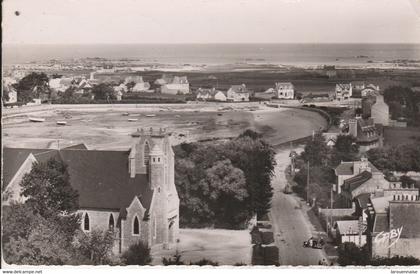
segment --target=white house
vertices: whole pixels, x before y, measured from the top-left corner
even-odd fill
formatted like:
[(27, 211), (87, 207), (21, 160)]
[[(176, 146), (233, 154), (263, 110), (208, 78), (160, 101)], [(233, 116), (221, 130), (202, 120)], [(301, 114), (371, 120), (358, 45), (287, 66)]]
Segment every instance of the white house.
[(201, 100), (206, 101), (206, 100), (219, 101), (227, 101), (227, 97), (226, 96), (223, 92), (215, 89), (216, 88), (208, 89), (199, 88), (197, 91), (197, 97), (196, 95), (197, 100)]
[(341, 221), (337, 221), (334, 227), (335, 227), (336, 231), (336, 236), (339, 242), (342, 243), (347, 242), (351, 242), (360, 247), (366, 244), (366, 233), (365, 235), (366, 226), (358, 220), (345, 220)]
[(352, 95), (352, 85), (351, 83), (347, 84), (343, 84), (339, 83), (340, 84), (336, 84), (335, 92), (335, 96), (338, 101), (346, 100), (350, 98)]
[(241, 85), (232, 85), (228, 91), (227, 92), (227, 100), (230, 101), (236, 102), (249, 101), (250, 93), (246, 87), (245, 83)]
[(190, 92), (190, 88), (188, 80), (186, 76), (175, 76), (170, 80), (166, 80), (164, 84), (161, 87), (161, 93), (166, 94), (189, 94)]
[(278, 82), (274, 84), (276, 85), (275, 86), (274, 90), (277, 98), (282, 99), (293, 99), (294, 97), (294, 86), (293, 84), (289, 82), (285, 82), (281, 83), (282, 82)]

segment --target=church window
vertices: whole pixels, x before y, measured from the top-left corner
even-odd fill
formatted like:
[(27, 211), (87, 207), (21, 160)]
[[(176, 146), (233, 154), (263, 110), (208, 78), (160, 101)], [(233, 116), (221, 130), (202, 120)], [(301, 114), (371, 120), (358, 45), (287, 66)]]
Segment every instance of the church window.
[(109, 221), (109, 230), (111, 230), (111, 232), (114, 228), (114, 219), (113, 214), (110, 214)]
[(89, 231), (90, 229), (90, 222), (89, 218), (88, 213), (86, 213), (84, 219), (84, 229), (85, 231)]
[(139, 225), (139, 221), (137, 216), (135, 216), (133, 224), (133, 235), (139, 235), (139, 229), (140, 231)]

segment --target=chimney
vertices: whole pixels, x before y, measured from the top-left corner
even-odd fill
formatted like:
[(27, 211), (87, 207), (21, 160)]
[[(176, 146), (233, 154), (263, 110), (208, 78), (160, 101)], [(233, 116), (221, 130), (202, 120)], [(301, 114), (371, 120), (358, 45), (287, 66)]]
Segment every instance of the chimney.
[(134, 178), (136, 174), (136, 168), (135, 159), (136, 151), (136, 147), (137, 146), (133, 145), (130, 151), (128, 163), (129, 167), (130, 178)]

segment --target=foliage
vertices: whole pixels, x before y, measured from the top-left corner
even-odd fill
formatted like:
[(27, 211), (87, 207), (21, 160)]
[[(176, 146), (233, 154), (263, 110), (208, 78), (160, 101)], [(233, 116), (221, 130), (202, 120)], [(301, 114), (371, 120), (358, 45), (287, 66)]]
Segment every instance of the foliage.
[[(318, 205), (322, 207), (327, 207), (330, 203), (330, 191), (335, 181), (335, 177), (334, 172), (331, 168), (327, 167), (313, 166), (315, 167), (310, 167), (309, 178), (310, 183), (309, 186), (309, 196), (310, 200), (316, 198)], [(303, 167), (295, 175), (294, 180), (298, 185), (294, 187), (294, 191), (306, 199), (307, 199), (307, 167)]]
[(346, 242), (341, 244), (338, 248), (338, 262), (340, 266), (355, 265), (362, 266), (371, 265), (375, 266), (379, 266), (414, 265), (420, 265), (420, 260), (414, 257), (410, 256), (406, 257), (402, 256), (395, 256), (390, 258), (384, 257), (377, 257), (371, 258), (369, 254), (368, 248), (367, 244), (360, 248), (351, 242)]
[(379, 169), (384, 172), (389, 171), (399, 171), (403, 172), (412, 171), (420, 171), (420, 142), (409, 144), (402, 144), (395, 146), (379, 148), (375, 148), (368, 151), (367, 155), (370, 161)]
[[(177, 252), (172, 257), (166, 258), (162, 258), (162, 261), (163, 265), (167, 266), (170, 265), (186, 265), (181, 259), (181, 255)], [(211, 260), (203, 258), (203, 259), (200, 260), (195, 262), (191, 262), (187, 265), (192, 265), (204, 266), (206, 265), (217, 266), (219, 265), (218, 262), (215, 262)]]
[(329, 149), (327, 145), (326, 144), (325, 139), (321, 132), (316, 132), (313, 136), (306, 144), (304, 150), (301, 155), (302, 159), (306, 162), (310, 161), (309, 162), (311, 166), (318, 166), (327, 165), (329, 156), (328, 155)]
[(417, 187), (416, 188), (420, 187), (418, 185), (419, 183), (415, 180), (407, 176), (404, 175), (400, 177), (400, 182), (401, 180), (402, 186), (403, 188), (407, 188), (413, 186)]
[(33, 164), (31, 171), (27, 174), (25, 174), (21, 182), (22, 190), (21, 195), (28, 198), (26, 202), (33, 206), (34, 211), (45, 217), (64, 212), (71, 213), (78, 209), (78, 194), (76, 190), (72, 189), (68, 172), (67, 171), (67, 167), (63, 162), (53, 159), (51, 159), (46, 162), (38, 162)]
[(353, 161), (357, 160), (359, 151), (359, 145), (357, 145), (355, 137), (350, 135), (338, 135), (337, 138), (336, 142), (334, 146), (334, 149), (331, 154), (330, 164), (333, 168), (334, 167), (338, 166), (341, 162), (342, 161)]
[(360, 247), (356, 246), (356, 244), (352, 242), (345, 242), (341, 244), (340, 244), (338, 248), (338, 263), (340, 266), (355, 265), (363, 266), (369, 264), (369, 254), (367, 249), (367, 245)]
[[(22, 264), (45, 265), (53, 264), (54, 265), (71, 264), (74, 257), (71, 241), (75, 230), (69, 232), (70, 223), (65, 228), (58, 222), (51, 218), (47, 219), (33, 211), (31, 205), (26, 204), (13, 204), (5, 208), (3, 215), (3, 220), (6, 225), (3, 226), (3, 253), (5, 261), (10, 264)], [(62, 221), (66, 222), (63, 217)]]
[(89, 233), (85, 233), (79, 230), (74, 240), (73, 244), (76, 250), (81, 254), (87, 258), (89, 258), (92, 263), (96, 265), (99, 264), (105, 264), (110, 261), (109, 256), (111, 252), (114, 242), (114, 236), (112, 231), (107, 231), (93, 230)]
[(269, 210), (272, 195), (271, 180), (275, 163), (273, 148), (259, 137), (257, 133), (248, 131), (234, 140), (223, 142), (212, 142), (188, 144), (182, 144), (175, 147), (176, 156), (175, 171), (177, 189), (180, 197), (181, 224), (193, 227), (213, 226), (231, 228), (243, 227), (246, 221), (256, 214), (264, 214)]
[(122, 258), (122, 262), (127, 265), (145, 265), (149, 264), (152, 260), (150, 254), (150, 248), (146, 245), (148, 244), (143, 244), (142, 242), (138, 242), (138, 243), (131, 245), (128, 250), (123, 253)]
[(4, 223), (3, 230), (4, 255), (6, 262), (20, 264), (70, 264), (78, 260), (72, 244), (73, 237), (80, 226), (79, 217), (75, 212), (78, 207), (78, 196), (76, 191), (72, 189), (69, 180), (69, 176), (65, 165), (59, 161), (51, 159), (44, 163), (35, 163), (29, 173), (25, 175), (21, 183), (22, 189), (21, 194), (27, 198), (25, 204), (15, 204), (5, 207), (3, 218)]
[(401, 117), (404, 117), (408, 119), (408, 125), (419, 126), (420, 124), (420, 109), (418, 109), (418, 105), (420, 102), (420, 94), (415, 92), (411, 89), (406, 87), (396, 86), (392, 86), (384, 90), (384, 98), (385, 102), (389, 105), (390, 113), (393, 119), (397, 119)]
[(17, 93), (17, 97), (19, 102), (27, 103), (28, 102), (35, 98), (39, 98), (41, 95), (46, 94), (48, 95), (50, 91), (49, 86), (49, 77), (44, 73), (33, 72), (23, 77), (18, 83), (11, 85), (16, 89)]
[(95, 100), (103, 100), (116, 99), (116, 96), (114, 90), (110, 84), (104, 83), (100, 83), (92, 88), (92, 93), (94, 94), (95, 98)]
[[(69, 243), (65, 234), (58, 225), (51, 222), (39, 215), (34, 214), (31, 210), (25, 208), (25, 215), (17, 217), (13, 212), (11, 216), (24, 219), (19, 219), (24, 223), (13, 220), (9, 215), (8, 219), (12, 222), (3, 227), (7, 230), (7, 236), (4, 240), (4, 254), (6, 262), (16, 264), (47, 265), (45, 264), (60, 265), (71, 262), (72, 255)], [(11, 227), (18, 229), (17, 231), (10, 231)]]
[(171, 265), (184, 265), (184, 263), (181, 259), (181, 255), (177, 253), (175, 255), (169, 258), (163, 257), (162, 260), (162, 264), (166, 266)]
[(398, 255), (390, 258), (382, 257), (378, 257), (372, 258), (371, 262), (370, 260), (370, 265), (377, 266), (395, 266), (399, 265), (403, 266), (416, 265), (420, 265), (420, 260), (417, 258), (410, 256), (406, 257)]
[(132, 82), (128, 82), (126, 85), (128, 92), (131, 92), (133, 88), (136, 84), (134, 81), (130, 81)]

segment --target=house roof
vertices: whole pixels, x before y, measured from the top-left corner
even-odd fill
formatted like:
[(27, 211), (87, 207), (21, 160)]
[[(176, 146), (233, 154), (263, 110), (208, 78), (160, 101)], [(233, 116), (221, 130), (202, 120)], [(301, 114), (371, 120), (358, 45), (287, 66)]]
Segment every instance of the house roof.
[(387, 214), (383, 214), (376, 214), (373, 228), (373, 232), (378, 232), (388, 231), (389, 225), (388, 218)]
[(387, 209), (389, 205), (389, 200), (390, 202), (393, 198), (394, 197), (390, 195), (388, 196), (384, 196), (375, 198), (371, 198), (371, 202), (374, 210), (376, 214), (381, 213), (386, 213), (386, 209)]
[(275, 85), (276, 89), (280, 89), (279, 88), (283, 89), (287, 88), (285, 89), (293, 89), (294, 87), (292, 83), (290, 82), (279, 82), (275, 83)]
[(32, 154), (35, 156), (40, 153), (52, 151), (48, 149), (29, 149), (23, 148), (18, 150), (6, 147), (4, 147), (3, 150), (3, 168), (2, 166), (3, 180), (2, 189), (4, 190), (13, 178), (13, 177), (30, 154)]
[(351, 192), (366, 182), (372, 178), (372, 173), (368, 171), (363, 171), (355, 176), (348, 179), (344, 180), (343, 189), (347, 190), (347, 191)]
[(338, 231), (339, 229), (340, 235), (355, 235), (359, 234), (359, 221), (357, 220), (343, 220), (341, 221), (337, 221), (336, 223)]
[(361, 208), (364, 209), (368, 208), (368, 203), (370, 203), (370, 193), (364, 193), (355, 197), (356, 200)]
[(351, 84), (347, 84), (339, 83), (337, 85), (336, 83), (336, 88), (338, 88), (342, 90), (349, 90), (351, 88)]
[(233, 85), (229, 88), (233, 91), (237, 93), (249, 93), (249, 91), (247, 89), (245, 84), (241, 84), (243, 85)]
[(4, 185), (7, 185), (26, 158), (32, 153), (39, 162), (43, 162), (53, 157), (57, 157), (67, 164), (70, 177), (70, 182), (73, 188), (77, 190), (79, 194), (79, 207), (84, 208), (117, 209), (128, 207), (135, 196), (138, 196), (143, 206), (149, 210), (153, 194), (153, 190), (150, 188), (147, 174), (137, 174), (134, 178), (130, 178), (128, 170), (128, 159), (129, 151), (110, 151), (86, 150), (81, 146), (77, 146), (73, 149), (69, 148), (61, 150), (37, 150), (14, 148), (5, 148), (3, 172), (4, 172)]
[(353, 162), (341, 162), (335, 169), (335, 171), (337, 176), (342, 175), (353, 175)]

